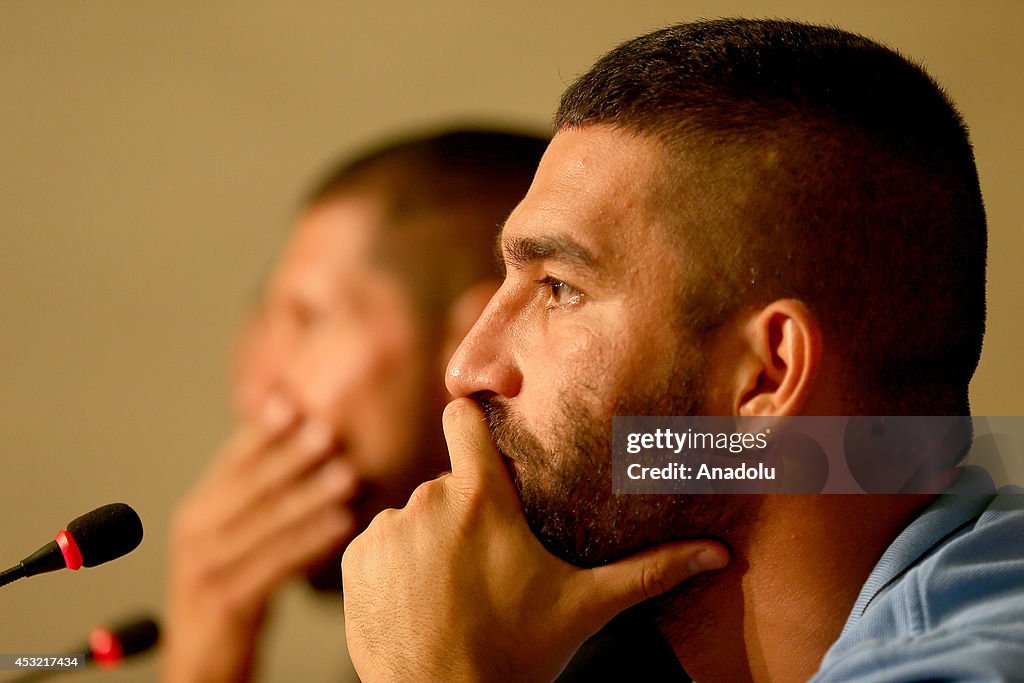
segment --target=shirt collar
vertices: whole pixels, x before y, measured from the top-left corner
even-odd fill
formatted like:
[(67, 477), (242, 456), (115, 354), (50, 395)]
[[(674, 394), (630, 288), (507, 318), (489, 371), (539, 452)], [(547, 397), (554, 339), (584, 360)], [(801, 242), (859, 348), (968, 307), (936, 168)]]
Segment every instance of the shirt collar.
[(878, 594), (948, 537), (953, 535), (980, 515), (989, 503), (995, 492), (995, 487), (991, 478), (985, 470), (972, 466), (960, 468), (961, 474), (957, 481), (936, 498), (929, 507), (903, 530), (886, 550), (863, 586), (843, 631), (843, 636), (862, 617), (866, 609)]

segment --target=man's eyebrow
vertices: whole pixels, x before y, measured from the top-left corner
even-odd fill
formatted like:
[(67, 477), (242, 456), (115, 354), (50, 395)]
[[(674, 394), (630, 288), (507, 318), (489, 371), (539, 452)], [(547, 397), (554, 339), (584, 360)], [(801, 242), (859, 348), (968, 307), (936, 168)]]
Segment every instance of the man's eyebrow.
[(520, 267), (539, 260), (549, 260), (560, 261), (572, 266), (587, 269), (596, 269), (598, 260), (587, 248), (572, 239), (561, 236), (525, 237), (504, 238), (500, 233), (496, 251), (503, 254), (505, 264)]

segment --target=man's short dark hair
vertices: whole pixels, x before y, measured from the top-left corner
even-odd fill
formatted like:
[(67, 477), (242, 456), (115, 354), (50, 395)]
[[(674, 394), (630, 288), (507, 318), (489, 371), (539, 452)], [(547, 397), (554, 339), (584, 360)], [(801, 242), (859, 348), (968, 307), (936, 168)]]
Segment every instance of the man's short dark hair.
[(802, 299), (822, 323), (827, 343), (846, 365), (851, 412), (965, 414), (968, 410), (967, 387), (979, 359), (985, 323), (986, 219), (966, 124), (950, 100), (924, 70), (880, 43), (838, 29), (784, 21), (716, 20), (669, 27), (630, 41), (611, 51), (565, 92), (555, 118), (556, 130), (604, 124), (658, 141), (665, 148), (665, 204), (681, 218), (676, 222), (688, 265), (683, 306), (686, 326), (707, 335), (743, 308), (785, 297)]
[(379, 261), (405, 279), (421, 313), (431, 321), (469, 286), (497, 274), (493, 246), (498, 229), (526, 192), (549, 140), (546, 136), (493, 129), (467, 127), (420, 133), (390, 140), (348, 157), (330, 169), (314, 187), (305, 204), (310, 207), (342, 196), (372, 196), (382, 204), (384, 229), (377, 241)]

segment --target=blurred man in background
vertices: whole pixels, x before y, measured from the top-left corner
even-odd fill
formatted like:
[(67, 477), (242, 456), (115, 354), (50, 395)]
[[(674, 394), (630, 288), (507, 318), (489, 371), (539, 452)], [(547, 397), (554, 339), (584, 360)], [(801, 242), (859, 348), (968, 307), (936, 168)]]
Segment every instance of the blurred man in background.
[(493, 243), (498, 227), (525, 193), (547, 141), (539, 137), (496, 132), (461, 130), (393, 143), (346, 161), (327, 175), (310, 196), (261, 301), (243, 329), (237, 361), (235, 401), (239, 424), (197, 485), (180, 504), (173, 526), (163, 674), (168, 681), (242, 681), (252, 677), (260, 633), (272, 598), (289, 578), (303, 573), (319, 589), (340, 590), (339, 560), (343, 548), (382, 508), (403, 506), (415, 486), (448, 468), (439, 414), (449, 398), (440, 379), (448, 359), (496, 288)]

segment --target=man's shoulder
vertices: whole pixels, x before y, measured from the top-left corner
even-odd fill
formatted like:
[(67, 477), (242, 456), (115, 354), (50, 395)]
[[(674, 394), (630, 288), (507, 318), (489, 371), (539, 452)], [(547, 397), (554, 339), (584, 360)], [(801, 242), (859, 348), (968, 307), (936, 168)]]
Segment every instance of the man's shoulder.
[[(1024, 672), (1024, 489), (1009, 487), (983, 497), (964, 497), (939, 501), (930, 509), (938, 511), (932, 520), (914, 522), (905, 532), (904, 545), (917, 547), (920, 553), (908, 554), (889, 564), (888, 573), (877, 570), (872, 579), (882, 578), (873, 587), (870, 579), (840, 639), (832, 647), (814, 681), (839, 680), (887, 681), (941, 679), (946, 680), (1007, 680), (1008, 672)], [(946, 522), (946, 527), (935, 523), (935, 516)]]
[(1014, 487), (1008, 487), (996, 494), (979, 515), (952, 532), (914, 566), (908, 570), (903, 589), (906, 604), (916, 606), (921, 620), (917, 630), (924, 632), (942, 628), (951, 628), (983, 623), (1024, 623), (1024, 490)]

